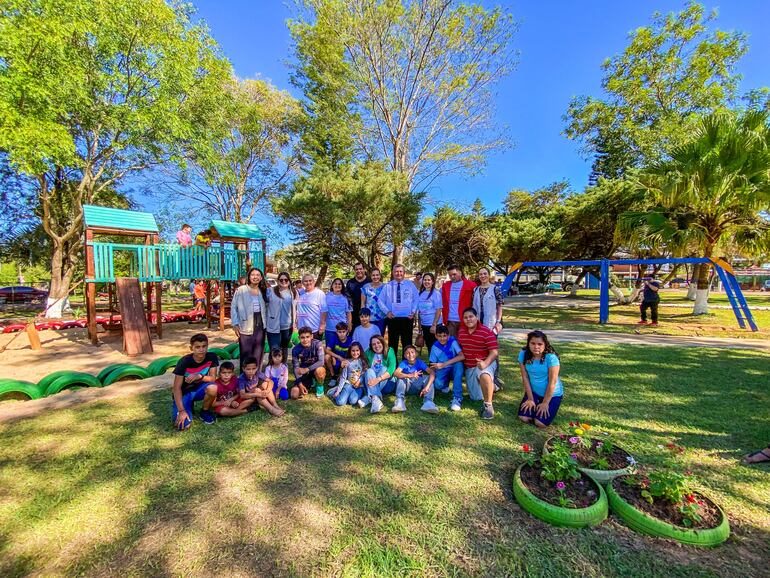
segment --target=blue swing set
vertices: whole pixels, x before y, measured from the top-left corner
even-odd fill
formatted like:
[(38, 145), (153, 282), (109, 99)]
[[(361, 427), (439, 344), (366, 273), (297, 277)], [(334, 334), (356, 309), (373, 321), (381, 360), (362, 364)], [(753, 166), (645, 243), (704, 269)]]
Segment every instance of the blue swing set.
[(507, 294), (519, 270), (528, 267), (598, 267), (600, 272), (600, 324), (607, 324), (609, 317), (609, 285), (610, 267), (614, 265), (651, 265), (674, 264), (708, 264), (713, 266), (720, 279), (739, 326), (743, 329), (750, 328), (754, 333), (758, 330), (752, 315), (733, 270), (729, 263), (721, 259), (699, 258), (669, 258), (667, 259), (620, 259), (612, 260), (608, 259), (563, 261), (531, 261), (516, 263), (512, 271), (503, 282), (501, 289), (504, 295)]

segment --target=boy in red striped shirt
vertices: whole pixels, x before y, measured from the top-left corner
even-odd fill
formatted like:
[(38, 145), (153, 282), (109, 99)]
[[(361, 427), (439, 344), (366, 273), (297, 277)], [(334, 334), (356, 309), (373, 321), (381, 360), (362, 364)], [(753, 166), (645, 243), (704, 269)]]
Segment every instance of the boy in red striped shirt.
[(483, 407), (480, 413), (481, 418), (489, 420), (494, 417), (493, 401), (494, 389), (494, 377), (498, 355), (498, 344), (497, 337), (490, 329), (479, 322), (476, 310), (472, 307), (468, 307), (463, 310), (462, 318), (463, 322), (456, 337), (461, 347), (464, 362), (466, 383), (470, 398), (477, 401), (483, 399)]

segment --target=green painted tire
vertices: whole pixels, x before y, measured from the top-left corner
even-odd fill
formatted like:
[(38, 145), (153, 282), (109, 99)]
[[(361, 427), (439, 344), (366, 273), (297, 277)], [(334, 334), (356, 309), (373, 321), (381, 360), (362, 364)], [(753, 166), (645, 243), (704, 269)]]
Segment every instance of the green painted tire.
[(223, 349), (227, 350), (230, 355), (233, 359), (239, 355), (240, 348), (238, 342), (234, 342), (224, 347)]
[(0, 379), (0, 398), (7, 396), (11, 396), (11, 398), (17, 395), (21, 395), (25, 396), (30, 400), (39, 399), (43, 397), (43, 391), (39, 384), (13, 379)]
[(210, 348), (207, 352), (216, 354), (220, 360), (228, 360), (232, 359), (231, 354), (224, 348)]
[(164, 374), (169, 369), (176, 366), (181, 356), (167, 356), (154, 360), (146, 366), (146, 370), (152, 377)]
[(48, 388), (53, 382), (62, 377), (70, 375), (80, 373), (73, 370), (58, 370), (47, 375), (38, 381), (37, 385), (41, 388), (41, 391), (44, 395)]
[(44, 394), (46, 396), (54, 395), (65, 389), (75, 387), (103, 387), (102, 382), (96, 377), (90, 374), (83, 372), (69, 371), (66, 375), (62, 375), (49, 384)]
[(119, 381), (131, 378), (140, 380), (149, 378), (151, 376), (146, 369), (140, 366), (131, 364), (126, 364), (126, 366), (117, 368), (106, 376), (103, 382), (105, 386), (110, 385)]
[(722, 516), (722, 521), (719, 526), (710, 529), (698, 530), (679, 527), (651, 516), (639, 510), (623, 499), (614, 489), (611, 482), (607, 487), (607, 495), (612, 513), (616, 515), (630, 528), (638, 532), (652, 536), (666, 538), (690, 545), (706, 547), (716, 546), (726, 541), (730, 534), (730, 528), (728, 519), (723, 510), (717, 506)]
[(291, 336), (290, 341), (291, 345), (295, 345), (299, 344), (299, 338), (298, 331), (294, 331)]
[[(633, 473), (633, 466), (628, 466), (628, 467), (616, 470), (599, 470), (581, 467), (578, 468), (581, 472), (591, 477), (595, 481), (604, 486), (605, 486), (616, 477), (626, 475)], [(549, 454), (548, 443), (557, 436), (551, 436), (545, 442), (542, 453)]]
[(523, 509), (539, 519), (556, 526), (579, 528), (598, 525), (606, 519), (608, 512), (608, 505), (607, 496), (601, 485), (594, 482), (599, 492), (599, 499), (593, 504), (586, 508), (563, 508), (549, 503), (534, 496), (526, 487), (521, 478), (521, 470), (524, 464), (518, 467), (514, 476), (513, 485), (514, 496)]
[(97, 379), (99, 379), (102, 383), (106, 385), (105, 381), (109, 375), (111, 373), (117, 369), (129, 366), (133, 366), (133, 364), (123, 362), (109, 365), (101, 370), (97, 375)]

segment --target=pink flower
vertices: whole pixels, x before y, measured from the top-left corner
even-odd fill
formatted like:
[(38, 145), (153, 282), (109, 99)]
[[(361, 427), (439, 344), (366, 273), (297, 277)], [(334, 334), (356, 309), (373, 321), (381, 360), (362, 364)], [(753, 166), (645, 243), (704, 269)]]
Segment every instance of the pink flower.
[(578, 456), (576, 453), (571, 453), (570, 456), (572, 459), (577, 460)]
[(564, 482), (560, 481), (556, 483), (556, 486), (557, 490), (564, 490), (566, 486)]
[(569, 442), (572, 444), (576, 444), (580, 441), (579, 437), (575, 436), (569, 438)]

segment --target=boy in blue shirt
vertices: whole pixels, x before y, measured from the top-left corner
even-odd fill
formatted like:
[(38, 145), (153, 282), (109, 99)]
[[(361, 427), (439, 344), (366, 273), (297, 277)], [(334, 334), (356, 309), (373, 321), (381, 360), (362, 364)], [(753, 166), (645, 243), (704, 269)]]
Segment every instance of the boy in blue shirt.
[(404, 349), (404, 359), (395, 370), (394, 376), (397, 380), (396, 393), (396, 401), (391, 412), (406, 412), (405, 395), (419, 395), (425, 399), (421, 410), (430, 413), (436, 414), (440, 411), (433, 401), (434, 395), (434, 372), (421, 359), (417, 358), (417, 349), (412, 345), (407, 345)]
[(452, 382), (453, 397), (450, 407), (450, 411), (460, 411), (463, 397), (462, 379), (464, 372), (463, 362), (460, 358), (461, 348), (455, 337), (450, 336), (446, 325), (440, 324), (435, 330), (436, 341), (433, 345), (429, 355), (430, 367), (435, 373), (435, 387), (443, 393), (448, 393), (450, 378)]
[(336, 379), (333, 378), (339, 375), (342, 369), (348, 365), (349, 349), (353, 342), (353, 338), (348, 333), (348, 325), (344, 322), (337, 322), (335, 334), (330, 336), (326, 343), (325, 354), (325, 364), (328, 373), (332, 378), (328, 385), (332, 387), (336, 385)]

